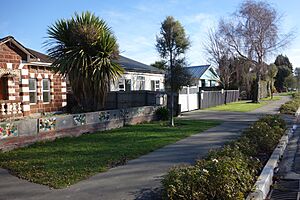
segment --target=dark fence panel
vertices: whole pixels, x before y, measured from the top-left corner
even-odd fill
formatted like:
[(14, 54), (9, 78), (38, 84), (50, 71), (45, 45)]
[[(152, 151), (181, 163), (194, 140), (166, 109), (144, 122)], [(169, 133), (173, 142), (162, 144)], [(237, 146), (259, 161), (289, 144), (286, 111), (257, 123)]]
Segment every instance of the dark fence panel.
[(153, 106), (157, 105), (157, 99), (159, 95), (163, 95), (163, 93), (162, 92), (148, 91), (132, 91), (128, 92), (122, 91), (118, 91), (116, 92), (109, 92), (107, 96), (105, 104), (104, 109), (117, 109), (134, 107), (149, 106)]
[[(165, 93), (161, 92), (153, 91), (146, 91), (142, 90), (144, 91), (123, 91), (109, 92), (107, 95), (106, 100), (104, 106), (102, 110), (107, 110), (118, 109), (136, 107), (149, 106), (153, 106), (165, 104), (165, 96), (164, 98)], [(70, 92), (67, 97), (68, 103), (67, 102), (68, 108), (68, 112), (74, 113), (72, 109), (78, 107), (78, 105), (74, 97)]]
[[(226, 103), (228, 103), (238, 101), (239, 97), (239, 91), (237, 90), (224, 90), (223, 92), (221, 91), (203, 91), (199, 92), (199, 108), (202, 109), (203, 109), (216, 106), (219, 105), (221, 105), (225, 103), (225, 97), (226, 99)], [(227, 94), (227, 98), (226, 96)]]

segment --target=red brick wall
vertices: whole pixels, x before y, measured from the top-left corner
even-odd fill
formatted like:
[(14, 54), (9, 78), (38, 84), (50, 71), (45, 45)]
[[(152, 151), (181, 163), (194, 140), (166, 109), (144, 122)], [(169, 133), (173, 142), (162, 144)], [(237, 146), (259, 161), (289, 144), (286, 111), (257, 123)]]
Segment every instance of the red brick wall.
[[(65, 95), (65, 92), (62, 92), (62, 88), (65, 88), (65, 84), (61, 85), (65, 80), (58, 75), (51, 72), (51, 68), (42, 66), (34, 66), (30, 64), (19, 67), (21, 62), (27, 59), (27, 55), (11, 43), (7, 42), (7, 43), (0, 45), (0, 68), (6, 69), (11, 65), (13, 70), (18, 70), (22, 79), (36, 78), (37, 82), (37, 96), (38, 96), (36, 104), (29, 104), (29, 102), (23, 101), (23, 106), (26, 106), (30, 108), (31, 111), (23, 110), (24, 115), (29, 115), (35, 113), (47, 112), (51, 112), (61, 110), (65, 103), (67, 99), (63, 99), (63, 95)], [(14, 84), (9, 86), (9, 89), (13, 89), (16, 91), (14, 93), (10, 93), (9, 96), (14, 96), (16, 101), (22, 101), (24, 96), (29, 96), (29, 93), (25, 89), (29, 87), (28, 83), (20, 81), (20, 77), (14, 77), (9, 79), (12, 80)], [(43, 78), (48, 78), (50, 81), (50, 93), (51, 99), (49, 103), (44, 103), (41, 98), (42, 94), (41, 87)], [(27, 73), (22, 73), (23, 69)], [(7, 65), (7, 63), (12, 63), (10, 64)]]
[[(61, 110), (64, 99), (63, 101), (62, 96), (63, 95), (62, 88), (62, 81), (65, 81), (58, 74), (54, 74), (50, 71), (50, 67), (29, 66), (29, 77), (37, 79), (38, 84), (37, 85), (37, 91), (38, 89), (37, 96), (39, 97), (36, 104), (30, 104), (30, 107), (31, 113), (52, 112), (56, 111)], [(50, 80), (50, 93), (51, 99), (49, 103), (44, 103), (42, 100), (42, 80), (46, 78)], [(34, 74), (34, 77), (31, 76)]]

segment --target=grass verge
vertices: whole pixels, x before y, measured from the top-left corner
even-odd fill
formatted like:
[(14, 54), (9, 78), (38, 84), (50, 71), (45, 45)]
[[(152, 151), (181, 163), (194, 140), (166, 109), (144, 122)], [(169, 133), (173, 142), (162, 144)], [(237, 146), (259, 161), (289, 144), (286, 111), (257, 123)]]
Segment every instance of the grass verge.
[(254, 110), (263, 106), (267, 104), (267, 101), (263, 101), (259, 103), (253, 103), (250, 101), (239, 101), (237, 102), (229, 103), (225, 105), (216, 106), (216, 107), (207, 108), (206, 110), (217, 111), (221, 111), (238, 112), (248, 112)]
[(176, 120), (176, 127), (168, 127), (165, 122), (154, 122), (125, 127), (113, 130), (91, 134), (87, 134), (74, 138), (63, 138), (52, 141), (37, 143), (31, 146), (4, 153), (0, 153), (0, 167), (7, 169), (13, 174), (21, 178), (37, 183), (47, 185), (54, 188), (62, 188), (73, 184), (97, 173), (105, 171), (114, 166), (125, 164), (127, 160), (133, 159), (167, 145), (189, 136), (203, 131), (220, 124), (220, 121), (209, 120)]
[(271, 99), (271, 97), (262, 98), (261, 100), (264, 101), (276, 101), (281, 99), (283, 97), (281, 96), (273, 96), (273, 99)]

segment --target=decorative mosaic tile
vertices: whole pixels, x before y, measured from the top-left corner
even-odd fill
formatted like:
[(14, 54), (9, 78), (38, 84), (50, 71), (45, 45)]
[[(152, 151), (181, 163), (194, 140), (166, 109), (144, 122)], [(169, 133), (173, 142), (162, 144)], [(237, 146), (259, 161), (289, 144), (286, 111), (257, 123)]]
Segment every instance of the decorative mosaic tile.
[(108, 112), (102, 111), (104, 112), (99, 112), (99, 118), (100, 122), (104, 122), (109, 120), (110, 118), (110, 113)]
[(75, 114), (77, 115), (73, 115), (73, 119), (74, 125), (78, 126), (83, 125), (87, 124), (86, 123), (86, 115), (84, 114)]
[(50, 118), (40, 118), (39, 121), (39, 130), (42, 131), (50, 131), (55, 130), (56, 124), (56, 118), (54, 117)]
[(13, 123), (8, 123), (0, 125), (0, 139), (2, 139), (10, 137), (14, 137), (18, 136), (18, 132), (17, 125)]

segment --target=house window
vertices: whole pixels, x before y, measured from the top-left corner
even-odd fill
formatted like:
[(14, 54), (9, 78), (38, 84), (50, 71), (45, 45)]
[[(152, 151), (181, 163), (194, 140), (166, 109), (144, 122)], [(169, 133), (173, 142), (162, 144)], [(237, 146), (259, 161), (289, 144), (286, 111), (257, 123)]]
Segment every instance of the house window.
[(145, 77), (141, 76), (137, 76), (137, 90), (145, 90)]
[(31, 79), (33, 78), (29, 79), (29, 95), (30, 103), (36, 103), (37, 101), (37, 86), (36, 82), (37, 83), (36, 79)]
[(151, 80), (151, 91), (159, 91), (160, 89), (160, 81), (158, 80)]
[(206, 83), (205, 80), (201, 80), (201, 87), (206, 87)]
[(125, 91), (124, 81), (122, 80), (120, 80), (118, 84), (119, 90), (120, 91)]
[(8, 100), (8, 78), (4, 77), (1, 77), (0, 80), (0, 100)]
[(151, 80), (151, 91), (155, 91), (155, 81), (153, 80)]
[(126, 79), (125, 82), (125, 91), (131, 91), (131, 79)]
[(48, 79), (43, 79), (42, 82), (42, 92), (43, 102), (50, 102), (50, 80)]
[(160, 89), (160, 82), (161, 81), (157, 80), (155, 82), (155, 91), (159, 91)]

